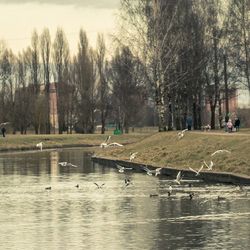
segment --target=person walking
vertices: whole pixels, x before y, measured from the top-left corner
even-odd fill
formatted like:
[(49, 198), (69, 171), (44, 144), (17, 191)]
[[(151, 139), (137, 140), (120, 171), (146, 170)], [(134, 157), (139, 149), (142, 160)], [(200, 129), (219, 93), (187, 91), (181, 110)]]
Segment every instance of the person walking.
[(2, 136), (5, 137), (5, 133), (6, 131), (5, 127), (2, 127), (1, 132), (2, 132)]
[(240, 119), (237, 117), (236, 116), (234, 126), (237, 132), (238, 130), (239, 132), (240, 123)]
[(188, 116), (186, 121), (188, 130), (191, 130), (192, 126), (192, 121), (193, 123), (192, 118), (192, 116), (190, 115)]
[(229, 133), (233, 131), (233, 124), (230, 118), (227, 123), (227, 130)]

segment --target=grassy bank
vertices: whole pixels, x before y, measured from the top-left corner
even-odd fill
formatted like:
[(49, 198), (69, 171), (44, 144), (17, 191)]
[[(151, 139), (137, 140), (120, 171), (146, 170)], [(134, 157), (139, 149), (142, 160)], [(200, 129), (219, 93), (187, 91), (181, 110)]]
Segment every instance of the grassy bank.
[[(99, 144), (103, 142), (109, 133), (103, 135), (99, 134), (89, 135), (76, 134), (70, 135), (8, 135), (4, 138), (0, 137), (0, 151), (7, 151), (35, 149), (38, 150), (35, 145), (40, 141), (44, 141), (44, 148), (56, 148), (76, 146), (87, 146), (85, 145), (97, 146), (90, 150), (96, 151), (97, 156), (115, 159), (128, 160), (130, 152), (139, 152), (134, 161), (140, 163), (149, 164), (157, 166), (167, 166), (185, 169), (190, 168), (199, 169), (204, 159), (208, 163), (213, 159), (215, 172), (219, 171), (236, 173), (250, 176), (250, 134), (248, 129), (244, 131), (235, 133), (211, 132), (187, 132), (181, 140), (178, 141), (177, 132), (156, 133), (151, 131), (136, 132), (125, 135), (112, 135), (110, 142), (116, 142), (126, 145), (122, 147), (100, 149)], [(231, 154), (223, 153), (211, 157), (211, 154), (218, 149), (226, 149), (231, 151)]]
[[(156, 133), (146, 137), (142, 140), (124, 147), (118, 148), (107, 148), (98, 152), (98, 156), (113, 158), (114, 159), (129, 160), (129, 156), (130, 152), (138, 152), (137, 156), (134, 161), (140, 163), (149, 164), (162, 167), (167, 166), (184, 169), (191, 167), (198, 170), (201, 166), (204, 159), (208, 163), (212, 160), (214, 164), (213, 172), (229, 172), (246, 175), (250, 176), (250, 136), (249, 131), (233, 133), (203, 132), (191, 132), (187, 132), (181, 140), (178, 140), (177, 133), (175, 132)], [(226, 153), (217, 154), (212, 157), (211, 154), (215, 151), (221, 149), (226, 149), (232, 152), (230, 154)]]
[[(52, 135), (11, 135), (9, 134), (5, 137), (0, 137), (0, 152), (10, 151), (25, 150), (37, 150), (36, 143), (43, 142), (43, 149), (57, 148), (77, 146), (99, 146), (101, 142), (102, 142), (106, 139), (107, 135), (111, 135), (111, 132), (106, 133), (105, 135), (99, 134), (74, 134)], [(125, 135), (121, 135), (112, 137), (117, 139), (117, 142), (124, 144), (133, 143), (138, 141), (144, 138), (150, 133), (148, 132), (143, 132), (141, 133), (136, 133)]]

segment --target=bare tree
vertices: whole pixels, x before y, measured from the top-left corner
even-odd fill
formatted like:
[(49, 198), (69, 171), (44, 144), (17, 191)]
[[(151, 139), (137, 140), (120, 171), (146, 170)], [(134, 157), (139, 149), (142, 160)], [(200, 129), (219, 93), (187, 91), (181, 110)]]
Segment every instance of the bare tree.
[(94, 129), (92, 121), (93, 103), (93, 88), (95, 79), (93, 75), (93, 61), (91, 57), (90, 52), (88, 45), (88, 40), (85, 32), (81, 28), (79, 35), (78, 51), (77, 55), (74, 59), (74, 79), (76, 84), (77, 94), (77, 115), (78, 119), (77, 123), (77, 127), (80, 132), (87, 133), (93, 133)]
[(106, 119), (108, 114), (109, 106), (108, 98), (109, 90), (106, 74), (105, 69), (105, 60), (106, 48), (104, 38), (102, 34), (98, 34), (97, 40), (96, 57), (96, 61), (98, 72), (98, 85), (99, 101), (98, 106), (100, 111), (101, 117), (101, 126), (102, 124), (101, 133), (104, 134), (105, 132), (105, 127)]
[(69, 82), (69, 49), (68, 42), (65, 35), (64, 31), (60, 28), (58, 28), (56, 34), (55, 39), (53, 45), (53, 54), (54, 74), (54, 78), (57, 83), (58, 103), (57, 108), (58, 106), (59, 120), (59, 133), (62, 133), (63, 131), (67, 130), (66, 118), (67, 110), (66, 104), (67, 104), (68, 91), (67, 87)]
[(50, 133), (50, 119), (49, 100), (50, 78), (51, 69), (51, 39), (50, 34), (48, 28), (45, 28), (42, 33), (40, 37), (40, 48), (42, 61), (43, 69), (43, 81), (45, 85), (45, 102), (44, 104), (47, 115), (46, 128), (46, 132), (49, 133)]

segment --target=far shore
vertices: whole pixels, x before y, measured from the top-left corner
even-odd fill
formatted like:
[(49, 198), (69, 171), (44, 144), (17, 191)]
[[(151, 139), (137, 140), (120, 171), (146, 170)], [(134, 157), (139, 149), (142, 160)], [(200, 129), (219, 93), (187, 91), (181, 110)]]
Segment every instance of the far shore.
[[(129, 161), (129, 155), (133, 152), (139, 152), (133, 162), (141, 164), (156, 166), (165, 168), (170, 166), (172, 168), (188, 170), (189, 167), (198, 170), (205, 160), (207, 164), (213, 161), (214, 165), (211, 171), (216, 173), (225, 172), (250, 177), (250, 155), (249, 151), (250, 145), (250, 129), (244, 129), (239, 132), (233, 133), (226, 133), (222, 131), (211, 131), (207, 132), (195, 131), (187, 131), (182, 139), (178, 139), (177, 131), (165, 132), (158, 133), (153, 130), (142, 130), (120, 135), (112, 135), (112, 130), (105, 134), (74, 134), (52, 135), (13, 135), (7, 134), (5, 138), (0, 137), (0, 153), (28, 150), (40, 150), (36, 147), (36, 143), (43, 142), (43, 149), (47, 149), (73, 147), (90, 147), (90, 150), (95, 153), (97, 157), (115, 160)], [(122, 147), (113, 147), (101, 148), (100, 144), (105, 141), (107, 135), (111, 135), (110, 143), (116, 142), (125, 146)], [(211, 156), (213, 152), (220, 149), (226, 149), (231, 153), (223, 153)]]

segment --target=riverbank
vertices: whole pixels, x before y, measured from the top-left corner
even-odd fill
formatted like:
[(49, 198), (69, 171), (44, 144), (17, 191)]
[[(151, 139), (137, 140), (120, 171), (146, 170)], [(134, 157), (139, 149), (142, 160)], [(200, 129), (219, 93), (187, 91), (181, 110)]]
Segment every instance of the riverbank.
[[(39, 142), (43, 142), (43, 149), (63, 148), (70, 147), (96, 147), (98, 148), (101, 143), (106, 139), (108, 135), (112, 135), (111, 131), (104, 135), (100, 134), (72, 134), (50, 135), (35, 135), (31, 134), (23, 135), (15, 135), (9, 134), (4, 137), (0, 137), (0, 152), (24, 151), (25, 150), (39, 150), (36, 146)], [(130, 143), (134, 143), (139, 141), (143, 139), (147, 136), (153, 134), (150, 132), (140, 132), (136, 133), (130, 133), (132, 134), (114, 136), (115, 140), (120, 143), (126, 145)]]
[[(241, 175), (250, 176), (250, 155), (249, 151), (250, 145), (250, 134), (248, 129), (244, 131), (235, 133), (211, 132), (195, 132), (197, 131), (186, 132), (183, 138), (179, 140), (176, 131), (160, 133), (150, 132), (141, 132), (119, 135), (112, 135), (111, 132), (104, 135), (98, 134), (88, 135), (79, 134), (67, 135), (8, 135), (4, 138), (0, 137), (0, 152), (23, 150), (38, 150), (36, 144), (42, 141), (44, 149), (71, 147), (91, 147), (91, 151), (95, 152), (98, 157), (116, 160), (129, 161), (129, 156), (131, 152), (139, 152), (133, 162), (141, 164), (187, 170), (191, 167), (197, 170), (200, 168), (204, 160), (209, 164), (212, 159), (214, 164), (212, 172), (227, 172)], [(116, 142), (125, 145), (124, 147), (108, 147), (103, 149), (98, 146), (106, 139), (107, 135), (111, 135), (110, 142)], [(225, 153), (217, 154), (212, 157), (211, 154), (215, 151), (221, 149), (226, 149), (232, 153)]]
[[(129, 161), (130, 152), (138, 152), (133, 162), (160, 167), (167, 167), (185, 170), (189, 170), (189, 166), (197, 171), (202, 165), (204, 160), (209, 164), (212, 160), (214, 165), (212, 170), (209, 172), (221, 172), (232, 173), (240, 175), (250, 176), (250, 155), (249, 151), (250, 145), (250, 136), (249, 131), (234, 133), (208, 132), (186, 132), (182, 139), (178, 139), (177, 133), (175, 130), (174, 132), (156, 133), (146, 137), (143, 140), (130, 144), (125, 147), (99, 149), (96, 156), (102, 158), (107, 158), (115, 160)], [(217, 150), (220, 150), (225, 149), (231, 152), (229, 153), (219, 153), (213, 156), (210, 155)]]

